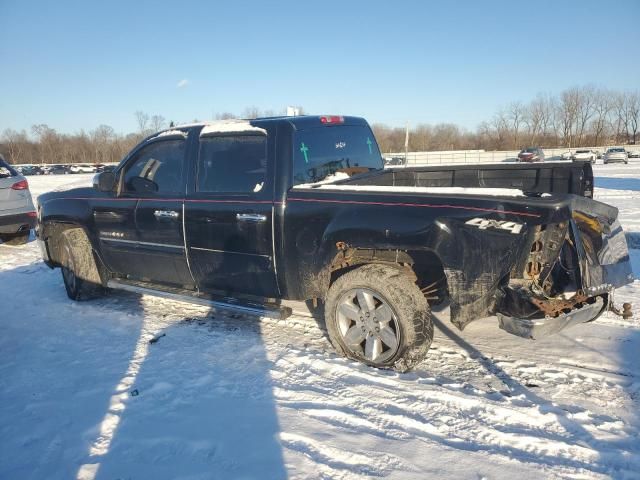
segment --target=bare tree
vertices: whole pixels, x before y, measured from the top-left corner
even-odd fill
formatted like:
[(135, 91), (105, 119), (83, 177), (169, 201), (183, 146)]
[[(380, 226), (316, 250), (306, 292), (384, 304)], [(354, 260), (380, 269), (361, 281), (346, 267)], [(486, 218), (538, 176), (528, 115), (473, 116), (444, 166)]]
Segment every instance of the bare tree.
[(609, 116), (613, 108), (612, 93), (606, 90), (599, 89), (594, 94), (594, 104), (593, 108), (594, 112), (594, 117), (591, 123), (591, 128), (593, 136), (593, 143), (596, 147), (603, 138), (605, 134), (605, 130), (609, 122)]
[(595, 112), (596, 94), (595, 88), (588, 86), (589, 87), (575, 88), (575, 99), (576, 135), (578, 144), (582, 144), (587, 125), (589, 121), (593, 116)]
[(166, 123), (166, 119), (161, 115), (156, 115), (151, 116), (150, 123), (150, 129), (154, 132), (161, 130), (165, 127)]
[(244, 109), (242, 116), (243, 118), (250, 119), (254, 119), (260, 117), (261, 115), (260, 109), (254, 106), (250, 107), (248, 107)]
[(137, 122), (140, 135), (143, 136), (148, 132), (149, 116), (148, 114), (139, 110), (134, 113)]
[(518, 149), (519, 147), (518, 141), (519, 137), (520, 130), (522, 126), (525, 114), (525, 110), (523, 104), (520, 102), (513, 102), (508, 106), (507, 113), (507, 117), (510, 123), (510, 127), (513, 135), (513, 149)]
[(22, 160), (22, 156), (28, 141), (26, 133), (24, 130), (20, 132), (10, 129), (5, 129), (3, 133), (3, 140), (7, 145), (9, 157), (11, 162), (16, 164), (20, 164)]
[(634, 92), (629, 92), (627, 95), (627, 106), (628, 128), (632, 135), (632, 142), (635, 146), (640, 120), (640, 94), (639, 90)]
[(616, 143), (621, 143), (624, 136), (626, 141), (628, 141), (629, 135), (629, 127), (630, 123), (628, 103), (628, 96), (625, 92), (620, 92), (614, 96), (614, 114), (612, 122), (615, 131)]
[(225, 120), (237, 118), (237, 116), (229, 112), (221, 112), (223, 113), (219, 113), (215, 114), (215, 119), (220, 120)]
[(579, 93), (577, 88), (572, 88), (562, 92), (560, 96), (560, 100), (557, 106), (557, 114), (563, 140), (567, 144), (570, 149), (573, 145), (574, 131), (577, 121), (579, 98)]

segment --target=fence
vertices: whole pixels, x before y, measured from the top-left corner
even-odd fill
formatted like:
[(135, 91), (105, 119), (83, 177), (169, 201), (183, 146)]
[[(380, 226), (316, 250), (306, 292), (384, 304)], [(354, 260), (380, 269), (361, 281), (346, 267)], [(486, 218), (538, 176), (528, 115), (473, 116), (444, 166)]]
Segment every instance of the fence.
[[(389, 153), (384, 155), (385, 159), (392, 160), (391, 164), (400, 163), (409, 165), (432, 164), (452, 164), (475, 163), (492, 163), (513, 162), (517, 161), (519, 150), (503, 151), (465, 150), (463, 151), (408, 152), (407, 157), (407, 161), (404, 163), (405, 153)], [(598, 147), (560, 148), (547, 148), (543, 149), (545, 154), (546, 160), (563, 160), (562, 155), (579, 150), (586, 149), (604, 153), (608, 147)], [(626, 147), (627, 150), (640, 149), (640, 147)]]

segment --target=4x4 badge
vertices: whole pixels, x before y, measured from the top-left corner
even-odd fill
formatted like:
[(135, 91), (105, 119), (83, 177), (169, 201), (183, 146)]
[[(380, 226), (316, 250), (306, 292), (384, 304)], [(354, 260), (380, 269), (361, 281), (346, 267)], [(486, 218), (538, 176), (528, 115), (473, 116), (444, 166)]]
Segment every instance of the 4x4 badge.
[(519, 234), (524, 225), (509, 221), (500, 221), (491, 219), (475, 218), (464, 223), (467, 225), (478, 227), (480, 229), (495, 229), (506, 230), (514, 234)]

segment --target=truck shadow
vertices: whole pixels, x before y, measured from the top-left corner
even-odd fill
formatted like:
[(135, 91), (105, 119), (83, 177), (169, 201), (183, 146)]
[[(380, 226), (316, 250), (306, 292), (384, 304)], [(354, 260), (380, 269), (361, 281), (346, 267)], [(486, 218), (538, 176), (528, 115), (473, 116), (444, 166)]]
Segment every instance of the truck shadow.
[[(143, 478), (287, 478), (279, 437), (280, 428), (276, 412), (270, 368), (262, 338), (259, 319), (215, 312), (207, 308), (142, 296), (145, 322), (152, 318), (154, 331), (143, 327), (137, 351), (146, 352), (127, 394), (126, 406), (120, 414), (121, 420), (108, 449), (101, 457), (96, 479), (126, 478), (132, 476)], [(129, 294), (117, 293), (115, 297), (128, 298)]]
[(51, 271), (39, 261), (10, 268), (8, 264), (21, 262), (14, 248), (0, 247), (0, 261), (5, 269), (0, 272), (0, 327), (4, 330), (0, 340), (0, 400), (1, 450), (0, 478), (65, 478), (84, 479), (143, 478), (286, 478), (270, 371), (259, 320), (218, 315), (206, 308), (115, 291), (102, 298), (84, 302), (73, 302), (66, 297), (59, 270)]
[[(142, 322), (138, 318), (143, 309), (136, 298), (129, 298), (114, 311), (112, 299), (102, 299), (90, 302), (75, 303), (67, 298), (59, 271), (51, 271), (40, 260), (25, 264), (23, 254), (28, 247), (7, 249), (3, 245), (0, 249), (0, 263), (4, 268), (0, 273), (0, 323), (3, 333), (0, 337), (0, 360), (3, 370), (0, 380), (0, 424), (2, 428), (0, 446), (3, 456), (0, 466), (0, 478), (76, 478), (79, 466), (86, 463), (88, 452), (97, 438), (105, 438), (108, 417), (113, 409), (112, 402), (122, 378), (126, 377), (131, 358), (135, 357), (136, 343), (141, 334)], [(5, 268), (13, 262), (22, 264), (13, 268)]]

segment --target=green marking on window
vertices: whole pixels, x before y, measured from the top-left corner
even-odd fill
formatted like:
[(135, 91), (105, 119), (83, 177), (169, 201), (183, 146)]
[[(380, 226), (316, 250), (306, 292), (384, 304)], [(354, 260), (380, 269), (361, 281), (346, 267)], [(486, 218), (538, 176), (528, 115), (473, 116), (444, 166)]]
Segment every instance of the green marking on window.
[(370, 138), (368, 137), (366, 142), (368, 146), (369, 150), (369, 154), (372, 154), (372, 142)]
[(309, 164), (308, 163), (308, 152), (309, 148), (302, 142), (301, 145), (300, 150), (303, 154), (304, 155), (305, 163)]

